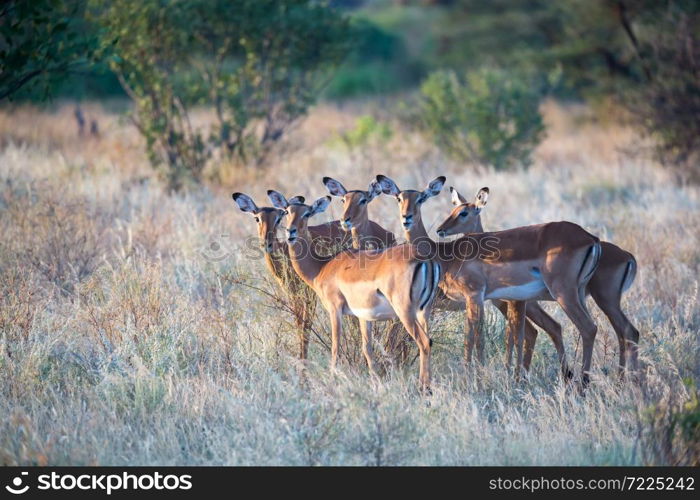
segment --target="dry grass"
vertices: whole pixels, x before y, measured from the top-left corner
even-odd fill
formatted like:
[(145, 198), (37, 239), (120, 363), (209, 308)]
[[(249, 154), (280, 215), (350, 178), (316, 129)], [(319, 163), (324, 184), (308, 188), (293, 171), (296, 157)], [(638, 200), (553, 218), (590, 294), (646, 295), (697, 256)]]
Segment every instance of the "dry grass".
[[(421, 139), (394, 125), (393, 138), (360, 151), (347, 151), (331, 139), (372, 106), (342, 109), (320, 106), (295, 133), (283, 155), (264, 171), (238, 170), (220, 164), (211, 169), (210, 186), (178, 195), (168, 195), (149, 169), (138, 136), (119, 116), (95, 104), (84, 109), (100, 122), (101, 138), (79, 138), (69, 103), (48, 111), (26, 108), (0, 110), (0, 350), (0, 464), (503, 464), (635, 464), (689, 462), (697, 459), (680, 431), (667, 432), (693, 391), (682, 380), (700, 380), (698, 284), (700, 261), (700, 189), (676, 185), (664, 169), (634, 152), (641, 147), (632, 130), (586, 119), (586, 109), (563, 108), (551, 103), (545, 109), (550, 131), (530, 171), (503, 173), (450, 163)], [(585, 399), (558, 382), (556, 355), (548, 339), (539, 340), (530, 382), (517, 384), (503, 375), (503, 320), (489, 312), (488, 365), (465, 372), (461, 364), (462, 315), (437, 313), (434, 323), (434, 395), (428, 407), (416, 391), (417, 366), (410, 365), (376, 381), (368, 377), (351, 338), (345, 346), (351, 361), (340, 376), (328, 374), (327, 320), (319, 310), (307, 378), (299, 378), (293, 322), (254, 287), (270, 288), (263, 263), (241, 251), (243, 239), (255, 233), (253, 221), (236, 209), (229, 196), (232, 190), (247, 192), (262, 204), (268, 188), (312, 198), (326, 194), (320, 178), (329, 174), (352, 188), (365, 187), (377, 172), (389, 175), (401, 186), (419, 188), (440, 173), (467, 195), (488, 184), (492, 194), (483, 218), (486, 228), (496, 229), (549, 220), (570, 219), (636, 254), (641, 272), (623, 304), (642, 334), (640, 357), (645, 366), (642, 386), (619, 382), (616, 376), (616, 339), (601, 313), (590, 303), (601, 329), (595, 351), (593, 384)], [(383, 197), (369, 207), (374, 219), (399, 232), (395, 203)], [(425, 221), (438, 222), (450, 208), (447, 194), (425, 205)], [(580, 356), (578, 339), (571, 324), (550, 304), (545, 307), (564, 323), (568, 353)], [(217, 259), (211, 259), (211, 241), (220, 242)], [(334, 203), (327, 218), (338, 217), (340, 208)]]

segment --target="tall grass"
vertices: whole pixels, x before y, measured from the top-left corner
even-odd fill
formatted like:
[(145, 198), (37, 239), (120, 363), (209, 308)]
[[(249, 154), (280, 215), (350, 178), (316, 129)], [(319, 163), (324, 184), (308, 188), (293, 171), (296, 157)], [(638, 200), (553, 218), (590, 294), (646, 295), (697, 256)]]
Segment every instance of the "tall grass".
[[(69, 105), (49, 112), (26, 108), (0, 110), (0, 231), (0, 415), (0, 464), (21, 464), (463, 464), (472, 465), (697, 463), (697, 395), (691, 380), (700, 381), (698, 282), (700, 259), (700, 188), (677, 185), (659, 165), (634, 153), (640, 142), (629, 129), (588, 120), (586, 110), (547, 105), (544, 113), (551, 128), (529, 171), (498, 172), (450, 162), (418, 137), (402, 131), (398, 122), (391, 138), (354, 155), (332, 141), (368, 109), (319, 107), (291, 140), (286, 152), (264, 170), (232, 172), (221, 164), (211, 171), (209, 187), (170, 196), (149, 171), (137, 135), (115, 115), (94, 104), (87, 109), (100, 120), (101, 138), (78, 138)], [(465, 195), (489, 185), (492, 195), (482, 217), (487, 230), (551, 220), (569, 219), (635, 253), (641, 269), (622, 306), (641, 332), (640, 359), (644, 367), (640, 384), (619, 381), (616, 372), (617, 343), (611, 328), (592, 302), (588, 303), (600, 328), (595, 350), (593, 382), (585, 398), (559, 381), (556, 354), (546, 335), (540, 335), (530, 380), (517, 383), (504, 374), (503, 320), (490, 309), (487, 322), (488, 360), (484, 367), (462, 367), (463, 316), (439, 311), (433, 319), (434, 393), (428, 406), (417, 390), (417, 366), (410, 363), (377, 379), (369, 378), (353, 335), (346, 340), (343, 372), (335, 376), (328, 373), (328, 320), (318, 307), (308, 366), (302, 371), (296, 358), (297, 338), (291, 315), (269, 298), (274, 285), (257, 254), (244, 249), (244, 239), (255, 234), (254, 222), (234, 208), (229, 193), (243, 190), (263, 205), (267, 188), (314, 198), (325, 194), (321, 176), (337, 177), (349, 188), (365, 187), (377, 172), (392, 176), (402, 188), (418, 188), (441, 173)], [(400, 234), (395, 202), (383, 196), (370, 206), (371, 217)], [(567, 349), (580, 365), (580, 343), (572, 325), (552, 304), (544, 306), (563, 322)], [(446, 193), (424, 205), (424, 221), (438, 223), (450, 207)], [(337, 218), (341, 209), (334, 204), (327, 218)]]

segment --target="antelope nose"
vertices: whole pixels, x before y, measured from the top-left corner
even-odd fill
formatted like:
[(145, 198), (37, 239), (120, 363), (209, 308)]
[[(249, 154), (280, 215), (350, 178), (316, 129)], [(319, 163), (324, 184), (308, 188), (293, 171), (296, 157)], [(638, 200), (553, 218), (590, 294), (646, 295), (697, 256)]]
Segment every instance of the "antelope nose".
[(288, 239), (289, 241), (293, 241), (296, 239), (297, 233), (297, 229), (295, 228), (290, 228), (288, 229), (287, 230)]
[(403, 225), (404, 227), (408, 227), (412, 225), (413, 221), (413, 216), (411, 215), (406, 215), (404, 216), (403, 217)]
[(346, 218), (342, 221), (342, 226), (347, 229), (349, 229), (352, 227), (352, 223), (350, 217)]

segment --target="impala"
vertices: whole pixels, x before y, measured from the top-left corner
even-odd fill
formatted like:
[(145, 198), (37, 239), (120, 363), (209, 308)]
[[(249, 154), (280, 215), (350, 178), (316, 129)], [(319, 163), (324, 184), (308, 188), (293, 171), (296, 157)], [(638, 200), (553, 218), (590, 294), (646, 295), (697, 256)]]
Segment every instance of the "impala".
[(481, 335), (484, 299), (496, 299), (514, 301), (509, 320), (513, 330), (518, 332), (518, 373), (523, 365), (523, 346), (526, 302), (534, 300), (556, 300), (581, 333), (583, 348), (583, 385), (588, 384), (592, 352), (597, 329), (584, 304), (585, 288), (597, 266), (600, 250), (599, 240), (579, 226), (569, 222), (554, 222), (489, 233), (475, 233), (451, 242), (435, 244), (436, 258), (443, 266), (444, 278), (440, 286), (449, 298), (456, 301), (465, 300), (468, 323), (465, 333), (466, 361), (470, 362), (473, 347), (476, 343), (479, 360), (483, 360), (483, 339)]
[[(272, 207), (258, 207), (251, 197), (245, 194), (236, 192), (232, 196), (234, 201), (242, 211), (252, 215), (257, 225), (259, 237), (268, 270), (283, 288), (293, 297), (303, 293), (304, 284), (290, 268), (290, 263), (287, 245), (279, 241), (276, 235), (278, 225), (283, 215), (283, 210)], [(303, 360), (308, 359), (309, 332), (313, 318), (313, 307), (303, 301), (292, 301), (294, 321), (299, 335), (300, 352), (298, 357)], [(335, 222), (308, 228), (312, 238), (317, 241), (321, 241), (332, 247), (348, 239), (340, 228), (339, 224)], [(303, 197), (298, 196), (289, 200), (294, 203), (301, 203), (305, 201)]]
[[(598, 306), (609, 320), (617, 336), (619, 345), (619, 365), (621, 373), (625, 370), (627, 354), (633, 371), (638, 371), (638, 351), (639, 333), (621, 309), (621, 299), (623, 292), (629, 289), (635, 278), (637, 270), (636, 259), (632, 254), (609, 242), (602, 241), (599, 264), (586, 288), (586, 293), (591, 295)], [(440, 228), (446, 234), (459, 234), (483, 232), (480, 217), (481, 210), (488, 200), (489, 188), (482, 188), (477, 194), (474, 202), (470, 203), (452, 187), (450, 187), (452, 202), (455, 206), (451, 214)], [(534, 347), (534, 338), (530, 347)], [(532, 305), (528, 304), (528, 312)]]
[[(369, 219), (368, 208), (371, 201), (381, 194), (381, 188), (375, 179), (370, 183), (367, 191), (361, 190), (348, 190), (338, 181), (330, 177), (323, 177), (323, 183), (331, 195), (340, 199), (343, 209), (340, 221), (341, 227), (352, 235), (352, 246), (356, 249), (373, 249), (384, 248), (395, 245), (396, 241), (395, 235), (377, 223)], [(395, 362), (408, 359), (408, 336), (402, 330), (400, 323), (392, 323), (386, 335), (385, 348)]]
[[(401, 190), (393, 180), (383, 175), (378, 175), (376, 179), (385, 194), (393, 196), (397, 199), (401, 220), (406, 240), (414, 244), (436, 247), (437, 243), (429, 237), (422, 219), (422, 206), (424, 202), (440, 193), (445, 183), (445, 177), (441, 176), (431, 180), (423, 191), (413, 190)], [(528, 318), (525, 322), (525, 341), (523, 365), (525, 370), (529, 370), (535, 341), (537, 336), (537, 332), (530, 320), (542, 328), (550, 335), (558, 354), (562, 372), (567, 379), (574, 375), (568, 368), (561, 330), (561, 326), (536, 303), (527, 304), (526, 314)], [(517, 326), (507, 321), (507, 360), (509, 367), (512, 356), (512, 342), (516, 333), (511, 330)], [(494, 299), (492, 302), (508, 321), (509, 315), (509, 306), (515, 307), (508, 302)], [(454, 310), (461, 310), (465, 308), (464, 301), (445, 307)], [(484, 206), (477, 200), (479, 210)], [(516, 311), (511, 309), (510, 314), (512, 318)], [(487, 201), (484, 197), (483, 204)], [(477, 232), (483, 232), (482, 228)]]
[(420, 358), (419, 377), (422, 390), (429, 391), (430, 381), (430, 339), (428, 335), (428, 323), (431, 307), (440, 277), (440, 265), (434, 261), (419, 259), (413, 247), (409, 245), (394, 246), (383, 250), (345, 250), (332, 257), (322, 258), (315, 253), (311, 245), (308, 222), (311, 217), (325, 210), (332, 199), (328, 196), (320, 198), (310, 206), (293, 199), (291, 204), (280, 192), (269, 190), (268, 194), (274, 206), (285, 211), (287, 238), (292, 266), (302, 280), (314, 290), (330, 316), (332, 340), (331, 357), (331, 369), (336, 368), (343, 315), (355, 316), (359, 319), (362, 339), (362, 350), (371, 373), (375, 373), (372, 352), (372, 321), (398, 318), (418, 345)]
[(380, 248), (392, 246), (397, 242), (393, 233), (389, 232), (374, 221), (369, 220), (368, 211), (369, 203), (381, 193), (381, 189), (377, 181), (372, 181), (367, 191), (361, 190), (353, 190), (349, 191), (338, 181), (329, 177), (324, 177), (323, 182), (332, 196), (339, 197), (343, 205), (343, 212), (339, 222), (343, 229), (352, 233), (353, 247), (357, 249)]
[[(581, 334), (583, 350), (582, 379), (583, 387), (588, 386), (592, 354), (597, 328), (585, 306), (585, 289), (597, 266), (601, 250), (599, 239), (575, 224), (562, 221), (522, 227), (496, 232), (473, 233), (449, 243), (460, 245), (465, 241), (479, 249), (488, 247), (490, 251), (486, 253), (481, 252), (474, 258), (452, 260), (448, 276), (454, 277), (454, 283), (448, 284), (447, 289), (462, 288), (466, 297), (469, 322), (469, 335), (472, 340), (476, 336), (483, 314), (483, 300), (495, 298), (518, 301), (514, 309), (512, 323), (517, 326), (518, 336), (518, 367), (522, 366), (523, 356), (523, 332), (525, 301), (556, 300)], [(449, 219), (437, 229), (440, 236), (449, 234)]]

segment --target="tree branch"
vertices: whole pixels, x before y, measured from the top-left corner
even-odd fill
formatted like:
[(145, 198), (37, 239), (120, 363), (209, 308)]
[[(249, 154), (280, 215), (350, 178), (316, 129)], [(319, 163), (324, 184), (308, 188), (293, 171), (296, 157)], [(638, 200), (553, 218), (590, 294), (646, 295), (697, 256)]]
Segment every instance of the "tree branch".
[(5, 98), (14, 93), (20, 89), (26, 84), (34, 78), (38, 76), (44, 72), (44, 70), (35, 70), (26, 74), (22, 77), (16, 80), (16, 81), (0, 92), (0, 100)]
[(652, 76), (646, 61), (641, 54), (640, 45), (628, 17), (625, 3), (621, 0), (617, 2), (617, 8), (618, 18), (624, 30), (634, 49), (636, 56), (640, 62), (643, 71), (647, 79), (651, 81)]

